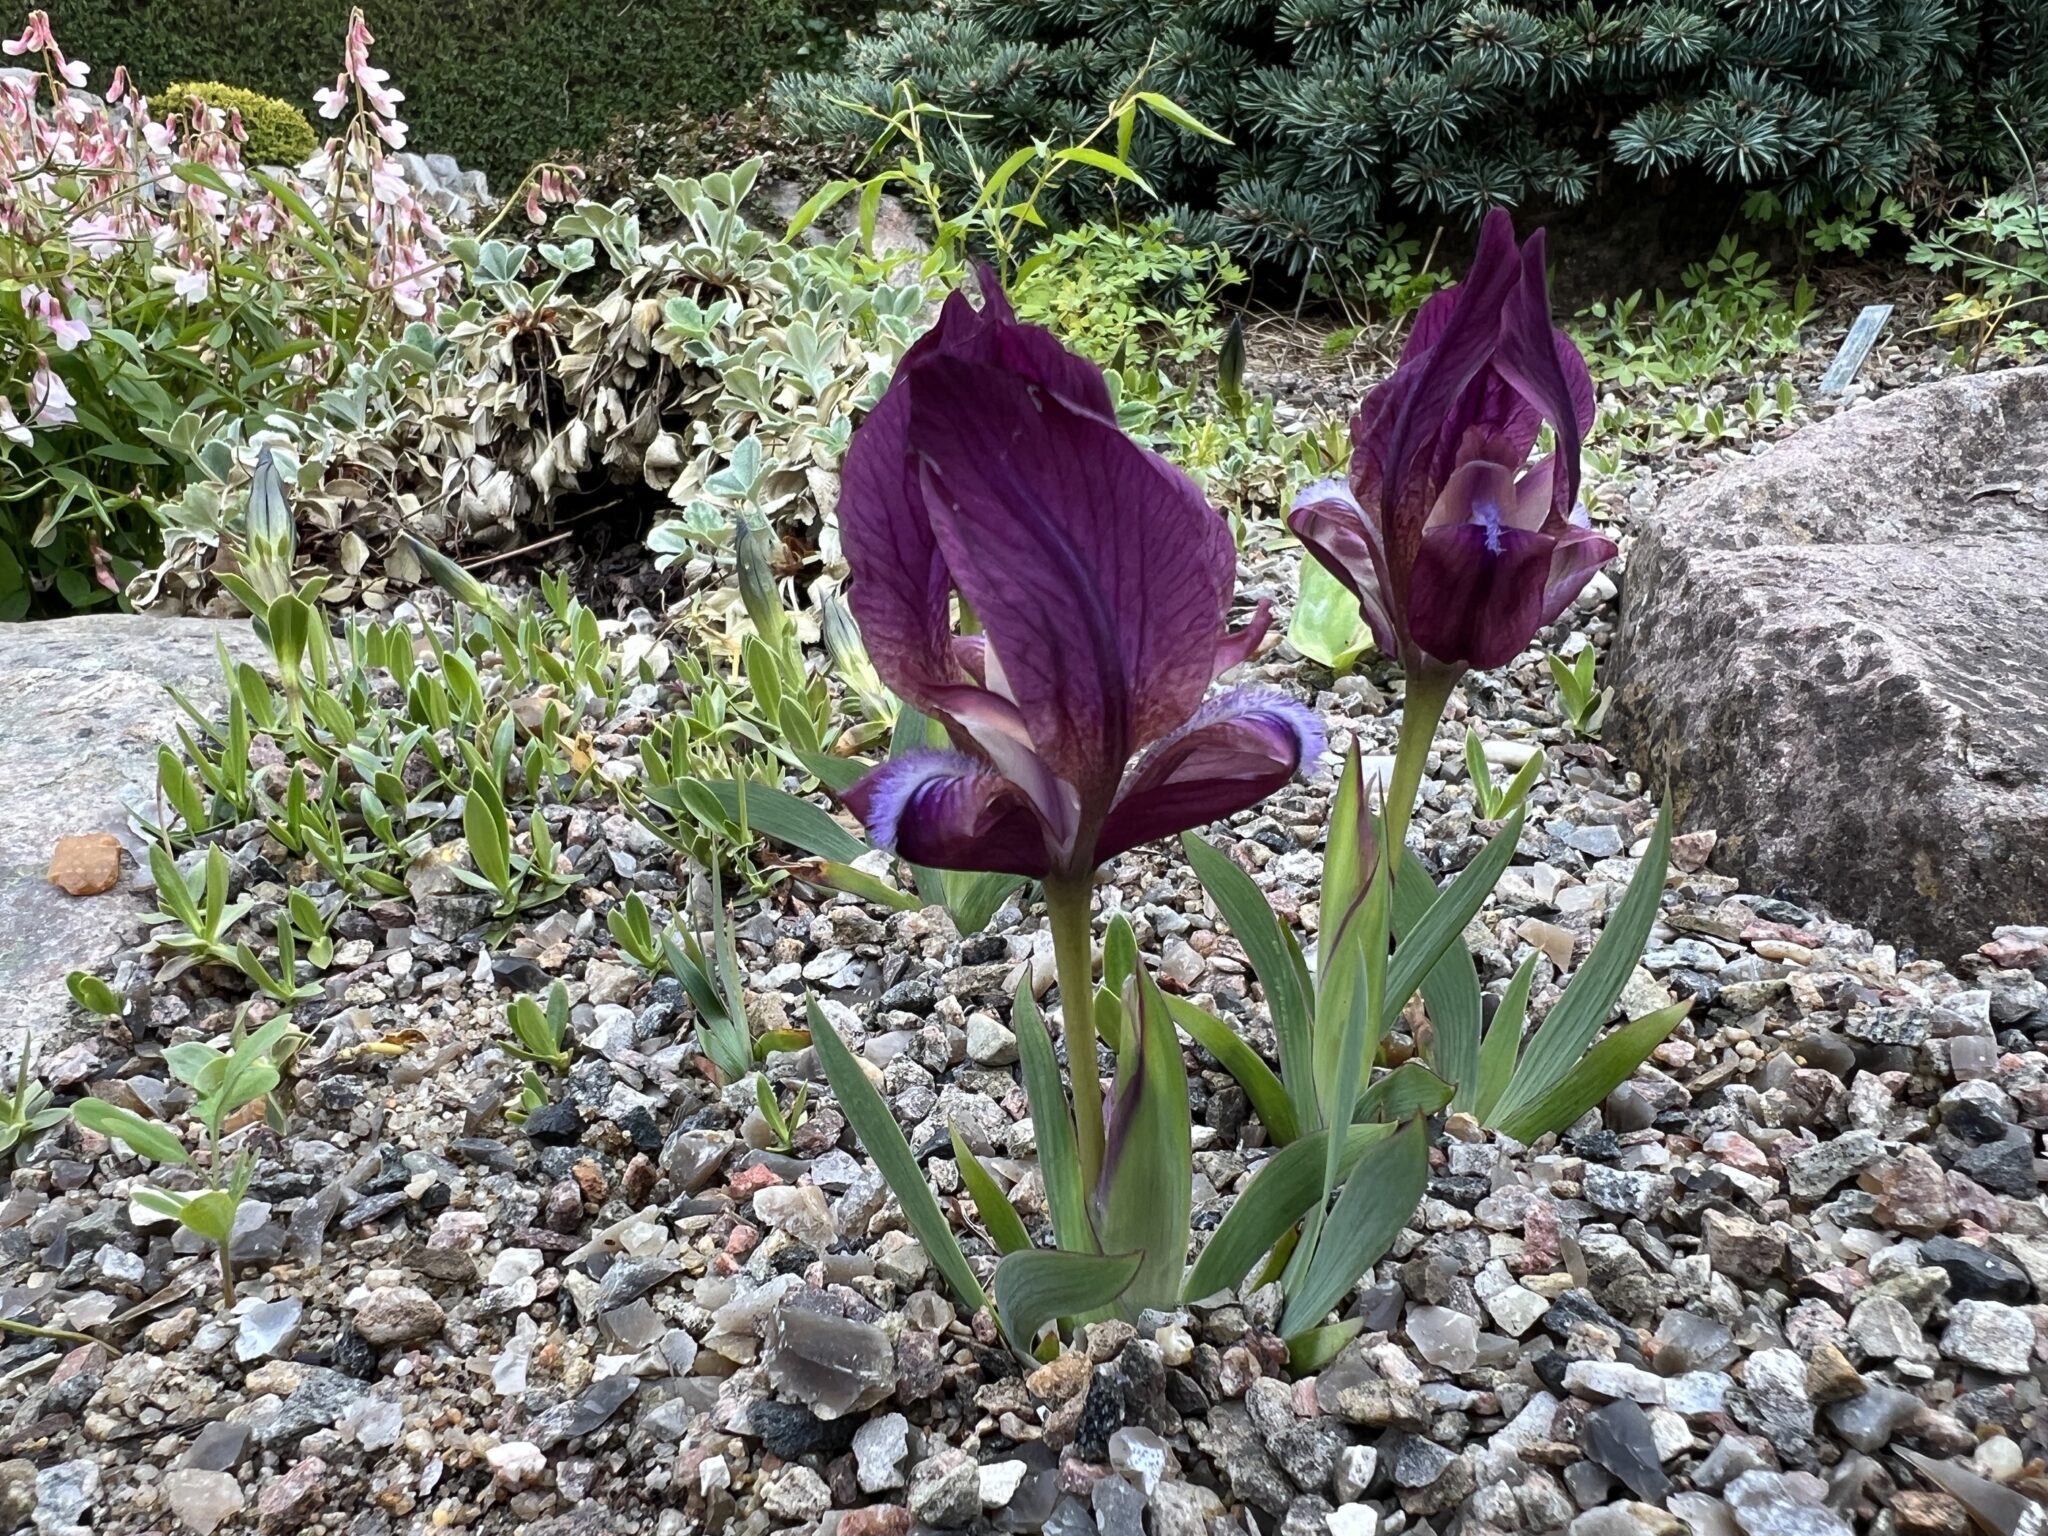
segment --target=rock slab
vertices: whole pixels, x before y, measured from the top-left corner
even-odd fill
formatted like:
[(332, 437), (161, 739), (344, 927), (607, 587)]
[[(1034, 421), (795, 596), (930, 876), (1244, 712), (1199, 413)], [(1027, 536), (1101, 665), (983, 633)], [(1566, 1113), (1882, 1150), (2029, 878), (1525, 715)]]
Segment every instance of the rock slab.
[(1880, 933), (1950, 957), (1974, 948), (2000, 923), (2048, 923), (2048, 584), (2048, 368), (1958, 378), (1904, 391), (1804, 430), (1772, 450), (1687, 487), (1648, 523), (1630, 559), (1613, 670), (1609, 738), (1659, 790), (1669, 785), (1683, 825), (1719, 830), (1715, 866), (1752, 889), (1796, 892)]
[[(238, 659), (256, 660), (261, 651), (246, 623), (112, 614), (0, 626), (0, 789), (0, 991), (11, 1003), (0, 1023), (0, 1050), (11, 1055), (25, 1035), (47, 1051), (59, 1041), (70, 1006), (63, 979), (74, 968), (93, 968), (115, 953), (136, 917), (152, 908), (144, 849), (127, 825), (130, 805), (145, 805), (154, 797), (157, 746), (176, 741), (175, 726), (184, 717), (166, 688), (175, 686), (202, 712), (225, 706), (215, 642), (225, 642)], [(126, 851), (116, 885), (99, 895), (69, 896), (48, 878), (58, 838), (102, 833), (118, 837)]]

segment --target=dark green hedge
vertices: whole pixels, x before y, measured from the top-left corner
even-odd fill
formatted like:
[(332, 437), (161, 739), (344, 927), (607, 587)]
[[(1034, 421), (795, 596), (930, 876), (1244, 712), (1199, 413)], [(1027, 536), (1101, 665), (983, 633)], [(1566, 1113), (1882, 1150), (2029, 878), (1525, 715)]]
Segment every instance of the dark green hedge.
[[(592, 153), (615, 120), (662, 117), (681, 105), (707, 113), (732, 106), (759, 88), (770, 71), (829, 52), (844, 26), (872, 7), (861, 0), (452, 0), (369, 0), (365, 13), (376, 42), (371, 55), (407, 96), (401, 113), (414, 130), (409, 148), (449, 154), (488, 173), (494, 189), (504, 193), (533, 161), (563, 149)], [(122, 62), (145, 92), (179, 80), (216, 79), (277, 96), (313, 112), (312, 93), (336, 75), (352, 0), (44, 0), (61, 46), (94, 66), (93, 81), (102, 84)]]

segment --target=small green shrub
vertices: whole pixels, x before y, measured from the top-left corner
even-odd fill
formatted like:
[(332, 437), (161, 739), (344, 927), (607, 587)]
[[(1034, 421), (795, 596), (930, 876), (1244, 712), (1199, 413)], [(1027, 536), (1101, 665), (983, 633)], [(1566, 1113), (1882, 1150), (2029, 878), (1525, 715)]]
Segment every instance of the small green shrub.
[(783, 75), (772, 96), (784, 118), (825, 138), (877, 136), (872, 116), (906, 80), (935, 105), (963, 114), (960, 137), (936, 143), (947, 173), (972, 155), (992, 164), (1005, 146), (1069, 134), (1139, 76), (1229, 137), (1226, 145), (1142, 129), (1126, 158), (1152, 185), (1240, 255), (1298, 273), (1357, 267), (1400, 211), (1474, 218), (1488, 206), (1579, 202), (1602, 181), (1657, 194), (1677, 178), (1777, 191), (1794, 212), (1860, 194), (1930, 190), (1940, 176), (2019, 169), (2001, 113), (2020, 137), (2037, 144), (2048, 109), (2048, 4), (2041, 0), (1771, 0), (1749, 5), (1689, 0), (1586, 4), (1443, 0), (930, 0), (883, 13), (875, 29), (853, 43), (841, 73)]
[(155, 104), (160, 111), (179, 110), (194, 97), (209, 107), (238, 114), (246, 136), (241, 155), (247, 164), (298, 166), (313, 154), (320, 140), (306, 114), (286, 101), (214, 80), (174, 83), (156, 94)]
[(1907, 259), (1959, 285), (1945, 296), (1935, 320), (1942, 334), (1957, 338), (1956, 361), (1973, 368), (1988, 349), (2014, 361), (2035, 361), (2048, 345), (2048, 277), (2048, 204), (2036, 182), (1962, 207), (1910, 249)]
[(1053, 328), (1071, 345), (1099, 363), (1113, 367), (1148, 359), (1161, 366), (1187, 365), (1214, 355), (1224, 338), (1217, 302), (1219, 291), (1243, 282), (1245, 275), (1219, 246), (1189, 243), (1165, 219), (1156, 219), (1124, 228), (1092, 223), (1053, 235), (1042, 250), (1022, 265), (1009, 293), (1020, 318)]

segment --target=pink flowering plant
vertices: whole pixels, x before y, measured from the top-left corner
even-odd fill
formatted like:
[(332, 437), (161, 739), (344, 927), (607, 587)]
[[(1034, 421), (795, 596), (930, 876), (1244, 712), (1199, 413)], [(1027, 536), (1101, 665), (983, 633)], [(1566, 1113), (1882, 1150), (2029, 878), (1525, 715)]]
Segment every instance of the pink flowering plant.
[[(152, 106), (119, 69), (97, 90), (88, 64), (66, 56), (40, 10), (1, 49), (29, 75), (0, 78), (0, 619), (109, 602), (156, 556), (159, 508), (193, 482), (227, 474), (230, 441), (290, 428), (358, 362), (391, 346), (412, 325), (437, 323), (464, 281), (462, 264), (393, 158), (406, 139), (399, 92), (370, 60), (371, 35), (358, 11), (349, 22), (340, 75), (318, 98), (337, 131), (302, 167), (280, 173), (245, 164), (240, 120), (195, 101)], [(569, 195), (563, 169), (549, 166), (524, 183), (504, 211)]]

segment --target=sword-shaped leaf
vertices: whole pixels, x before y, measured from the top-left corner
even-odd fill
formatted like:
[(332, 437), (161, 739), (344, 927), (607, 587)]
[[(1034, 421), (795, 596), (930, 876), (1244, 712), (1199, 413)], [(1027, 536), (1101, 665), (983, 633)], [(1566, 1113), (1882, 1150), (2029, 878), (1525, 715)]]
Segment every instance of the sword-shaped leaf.
[(1182, 845), (1196, 874), (1243, 949), (1264, 991), (1279, 1050), (1282, 1078), (1298, 1108), (1313, 1097), (1310, 1070), (1311, 984), (1305, 965), (1261, 891), (1232, 859), (1191, 831), (1183, 835)]
[(1056, 1318), (1080, 1316), (1105, 1309), (1124, 1295), (1139, 1272), (1144, 1257), (1139, 1254), (1099, 1254), (1074, 1251), (1027, 1248), (1008, 1254), (997, 1266), (993, 1282), (998, 1317), (1014, 1348), (1028, 1354), (1039, 1331)]
[(1106, 1132), (1103, 1169), (1096, 1198), (1104, 1252), (1141, 1252), (1144, 1260), (1125, 1297), (1127, 1309), (1172, 1306), (1178, 1297), (1186, 1264), (1192, 1196), (1191, 1113), (1186, 1075), (1174, 1027), (1159, 988), (1141, 967), (1125, 988), (1125, 1037), (1119, 1057), (1116, 1090)]
[(1354, 1166), (1327, 1220), (1307, 1272), (1289, 1294), (1279, 1331), (1289, 1338), (1317, 1325), (1345, 1296), (1369, 1267), (1388, 1251), (1420, 1201), (1428, 1178), (1428, 1145), (1424, 1122), (1418, 1117), (1367, 1151)]
[(1494, 1120), (1495, 1127), (1509, 1137), (1528, 1144), (1546, 1133), (1564, 1129), (1600, 1102), (1631, 1075), (1689, 1012), (1690, 998), (1627, 1023), (1597, 1043), (1541, 1096), (1524, 1100)]
[(1300, 1127), (1293, 1104), (1283, 1084), (1252, 1047), (1226, 1023), (1183, 997), (1165, 996), (1166, 1003), (1174, 1022), (1220, 1063), (1244, 1091), (1274, 1145), (1287, 1145), (1300, 1135)]
[[(815, 857), (839, 864), (851, 864), (871, 851), (866, 843), (842, 826), (827, 810), (782, 789), (749, 780), (745, 787), (745, 804), (749, 826), (756, 833)], [(732, 779), (703, 780), (727, 816), (736, 820), (740, 810), (741, 787)]]
[(1587, 1047), (1614, 1011), (1615, 1003), (1640, 960), (1658, 911), (1668, 869), (1672, 814), (1666, 804), (1637, 871), (1591, 952), (1532, 1038), (1493, 1117), (1501, 1125), (1554, 1089), (1580, 1060)]
[[(1471, 955), (1463, 942), (1456, 940), (1445, 947), (1439, 960), (1422, 978), (1421, 987), (1434, 1033), (1428, 1058), (1437, 1073), (1461, 1092), (1468, 1092), (1477, 1075), (1483, 1002), (1480, 985)], [(1436, 898), (1436, 888), (1427, 867), (1413, 851), (1403, 848), (1401, 873), (1394, 894), (1394, 925), (1397, 944), (1413, 934)]]
[(884, 1100), (812, 998), (806, 1001), (814, 1051), (844, 1115), (901, 1206), (912, 1231), (961, 1301), (973, 1311), (988, 1305), (988, 1298), (974, 1275), (907, 1142)]
[(1520, 1050), (1537, 955), (1533, 951), (1516, 971), (1503, 996), (1482, 1046), (1476, 1093), (1459, 1108), (1468, 1108), (1484, 1124), (1490, 1124), (1493, 1112), (1512, 1079)]
[[(1289, 1144), (1262, 1165), (1232, 1203), (1188, 1275), (1183, 1290), (1184, 1299), (1191, 1302), (1237, 1286), (1265, 1254), (1272, 1250), (1304, 1215), (1321, 1191), (1328, 1132), (1318, 1129)], [(1363, 1153), (1395, 1132), (1390, 1123), (1352, 1125), (1346, 1134), (1339, 1170), (1348, 1174)]]
[(1022, 1220), (1011, 1201), (961, 1137), (956, 1126), (949, 1125), (949, 1135), (956, 1164), (979, 1216), (998, 1252), (1006, 1255), (1030, 1248), (1031, 1242)]
[(1093, 1252), (1099, 1247), (1089, 1215), (1087, 1195), (1079, 1161), (1073, 1117), (1061, 1080), (1054, 1049), (1027, 982), (1019, 988), (1011, 1020), (1018, 1043), (1021, 1067), (1034, 1125), (1041, 1170), (1056, 1241), (1060, 1249)]

